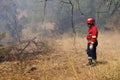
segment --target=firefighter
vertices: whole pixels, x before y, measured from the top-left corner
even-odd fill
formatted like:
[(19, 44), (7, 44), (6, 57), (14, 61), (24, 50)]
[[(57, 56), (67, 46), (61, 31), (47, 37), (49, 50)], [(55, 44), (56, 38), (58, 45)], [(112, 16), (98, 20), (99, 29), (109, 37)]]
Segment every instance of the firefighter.
[(86, 37), (88, 42), (87, 45), (87, 50), (88, 60), (88, 64), (86, 65), (95, 65), (96, 63), (97, 57), (96, 52), (96, 48), (98, 44), (97, 38), (98, 36), (98, 30), (96, 26), (95, 25), (95, 19), (93, 18), (88, 18), (86, 21), (87, 25), (89, 29), (88, 28), (88, 33)]

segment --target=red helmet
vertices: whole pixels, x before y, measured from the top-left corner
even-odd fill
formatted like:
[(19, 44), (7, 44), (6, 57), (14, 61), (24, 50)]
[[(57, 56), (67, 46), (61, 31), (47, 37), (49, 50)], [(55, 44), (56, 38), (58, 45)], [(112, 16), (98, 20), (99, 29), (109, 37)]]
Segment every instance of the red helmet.
[(95, 19), (93, 18), (88, 18), (86, 21), (87, 25), (88, 23), (93, 24), (95, 23)]

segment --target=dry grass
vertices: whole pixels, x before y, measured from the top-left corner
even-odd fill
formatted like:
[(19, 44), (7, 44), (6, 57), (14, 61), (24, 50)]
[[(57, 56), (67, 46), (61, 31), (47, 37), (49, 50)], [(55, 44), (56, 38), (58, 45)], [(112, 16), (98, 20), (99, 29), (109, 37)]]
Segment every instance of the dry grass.
[[(22, 72), (20, 67), (21, 65), (19, 61), (14, 61), (8, 62), (10, 61), (2, 62), (0, 64), (0, 80), (78, 80), (119, 80), (120, 76), (120, 64), (119, 66), (120, 60), (120, 48), (119, 50), (120, 44), (120, 40), (119, 33), (115, 33), (109, 32), (111, 33), (104, 33), (106, 34), (100, 33), (98, 40), (99, 40), (99, 45), (97, 49), (98, 61), (98, 62), (97, 66), (93, 67), (90, 67), (85, 65), (87, 62), (87, 56), (85, 51), (86, 47), (86, 38), (76, 37), (76, 44), (74, 47), (73, 43), (74, 45), (73, 37), (66, 36), (64, 35), (63, 37), (56, 40), (51, 40), (51, 47), (52, 45), (53, 47), (52, 43), (56, 44), (54, 46), (56, 48), (54, 53), (45, 54), (34, 56), (33, 58), (26, 60), (22, 62)], [(76, 45), (76, 49), (75, 47)]]

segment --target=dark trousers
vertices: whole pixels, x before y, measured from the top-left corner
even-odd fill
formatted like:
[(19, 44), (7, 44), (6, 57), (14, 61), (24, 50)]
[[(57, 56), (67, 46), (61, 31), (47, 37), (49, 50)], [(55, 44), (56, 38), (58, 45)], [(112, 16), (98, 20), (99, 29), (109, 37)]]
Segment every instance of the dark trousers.
[(97, 58), (96, 52), (96, 48), (98, 44), (98, 42), (96, 42), (93, 44), (93, 48), (91, 50), (90, 48), (90, 44), (87, 45), (87, 53), (88, 57), (93, 59), (96, 60)]

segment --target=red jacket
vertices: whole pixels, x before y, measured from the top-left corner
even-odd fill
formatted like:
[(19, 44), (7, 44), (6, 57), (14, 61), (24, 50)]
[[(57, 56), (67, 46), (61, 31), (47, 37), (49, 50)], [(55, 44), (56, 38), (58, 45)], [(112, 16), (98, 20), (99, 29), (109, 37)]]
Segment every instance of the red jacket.
[(89, 28), (87, 37), (88, 43), (88, 44), (93, 43), (97, 41), (98, 34), (98, 30), (96, 26), (93, 26)]

